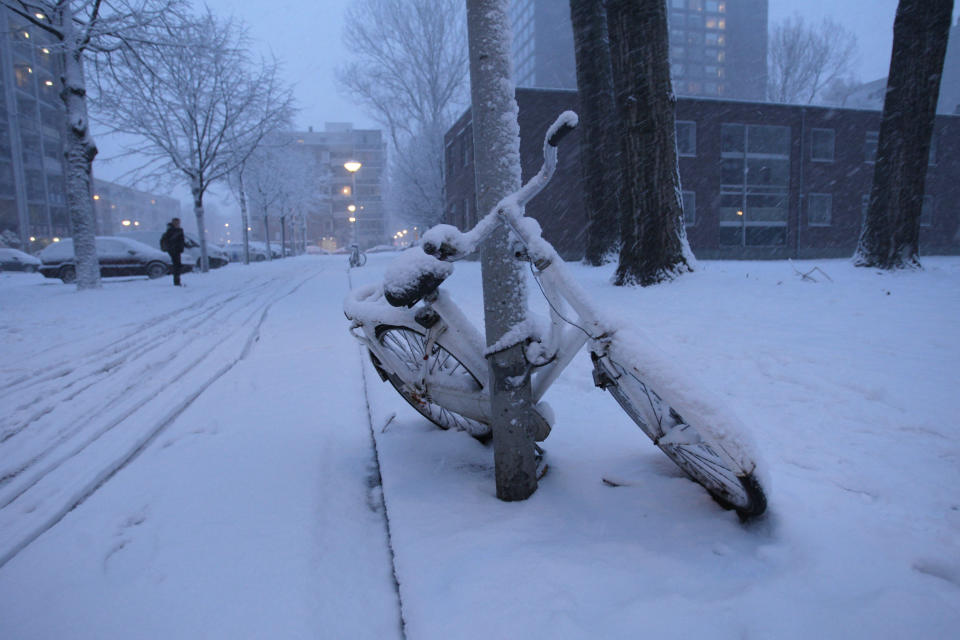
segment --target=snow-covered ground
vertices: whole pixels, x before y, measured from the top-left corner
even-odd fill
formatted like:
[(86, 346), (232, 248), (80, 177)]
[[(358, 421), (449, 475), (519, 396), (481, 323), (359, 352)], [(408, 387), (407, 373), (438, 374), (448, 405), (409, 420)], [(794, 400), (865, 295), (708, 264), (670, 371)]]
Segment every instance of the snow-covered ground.
[[(768, 516), (745, 527), (688, 480), (630, 423), (613, 399), (592, 386), (589, 359), (581, 354), (547, 396), (558, 418), (546, 445), (551, 470), (528, 502), (503, 504), (494, 498), (492, 450), (464, 435), (434, 429), (378, 378), (349, 334), (340, 304), (349, 287), (379, 279), (392, 256), (379, 253), (348, 279), (345, 256), (306, 257), (185, 276), (186, 289), (140, 278), (106, 280), (103, 291), (84, 292), (38, 276), (0, 273), (0, 638), (389, 638), (542, 638), (857, 638), (952, 637), (960, 626), (960, 339), (960, 258), (925, 258), (925, 271), (882, 275), (838, 261), (796, 263), (802, 271), (818, 266), (834, 280), (802, 281), (785, 262), (703, 262), (697, 272), (649, 290), (609, 286), (610, 269), (572, 268), (605, 309), (641, 328), (748, 422), (772, 479)], [(479, 265), (458, 263), (447, 289), (480, 321)], [(377, 486), (371, 431), (376, 438), (383, 488)]]

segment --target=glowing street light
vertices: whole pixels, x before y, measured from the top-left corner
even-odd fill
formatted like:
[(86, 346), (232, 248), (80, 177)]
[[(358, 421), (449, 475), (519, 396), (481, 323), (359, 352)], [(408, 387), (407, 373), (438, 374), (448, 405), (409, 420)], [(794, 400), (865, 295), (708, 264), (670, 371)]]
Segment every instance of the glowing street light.
[(355, 204), (352, 204), (348, 205), (347, 209), (350, 213), (354, 213), (355, 212), (357, 208)]
[(351, 173), (355, 173), (362, 167), (362, 163), (355, 161), (349, 161), (344, 163), (344, 167), (347, 171)]
[(121, 221), (121, 225), (127, 227), (128, 227), (131, 225), (131, 221), (126, 219)]

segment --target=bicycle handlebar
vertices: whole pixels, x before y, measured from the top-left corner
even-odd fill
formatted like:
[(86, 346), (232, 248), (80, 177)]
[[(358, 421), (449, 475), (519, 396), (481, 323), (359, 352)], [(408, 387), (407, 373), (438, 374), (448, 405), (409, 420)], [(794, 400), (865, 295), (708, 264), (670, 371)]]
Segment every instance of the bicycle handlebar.
[(424, 252), (444, 261), (453, 261), (474, 253), (479, 245), (494, 229), (499, 217), (503, 217), (512, 228), (519, 233), (518, 225), (519, 219), (523, 217), (522, 208), (547, 185), (555, 173), (557, 162), (557, 145), (579, 125), (579, 116), (573, 111), (562, 112), (548, 129), (544, 137), (543, 153), (544, 161), (538, 173), (517, 191), (501, 199), (494, 208), (469, 231), (464, 233), (449, 225), (438, 225), (424, 234), (422, 248)]

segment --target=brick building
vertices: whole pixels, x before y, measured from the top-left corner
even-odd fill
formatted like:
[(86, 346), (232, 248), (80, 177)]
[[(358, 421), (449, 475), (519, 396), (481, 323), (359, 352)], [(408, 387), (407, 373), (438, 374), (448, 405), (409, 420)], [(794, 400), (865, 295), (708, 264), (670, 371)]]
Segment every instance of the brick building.
[[(718, 100), (703, 98), (679, 98), (677, 106), (677, 138), (687, 231), (692, 249), (699, 258), (770, 259), (850, 256), (855, 249), (871, 186), (881, 113), (873, 111)], [(960, 253), (960, 116), (943, 115), (936, 118), (920, 233), (922, 254)], [(557, 173), (549, 188), (528, 205), (528, 214), (540, 221), (545, 237), (568, 259), (583, 256), (586, 219), (580, 186), (579, 135), (575, 133), (562, 145)], [(477, 222), (469, 110), (446, 134), (446, 221), (464, 229)], [(518, 89), (521, 160), (524, 181), (540, 168), (542, 139), (547, 127), (563, 109), (577, 109), (576, 91)]]

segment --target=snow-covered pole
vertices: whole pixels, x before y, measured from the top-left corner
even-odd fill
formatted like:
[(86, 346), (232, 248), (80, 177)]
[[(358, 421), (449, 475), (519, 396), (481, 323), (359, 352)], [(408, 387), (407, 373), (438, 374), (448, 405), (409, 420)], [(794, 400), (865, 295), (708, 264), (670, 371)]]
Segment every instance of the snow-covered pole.
[[(518, 113), (510, 65), (510, 34), (506, 0), (466, 0), (470, 69), (477, 210), (485, 213), (494, 207), (501, 198), (521, 187)], [(537, 470), (531, 415), (530, 376), (521, 341), (488, 357), (491, 385), (491, 411), (497, 495), (502, 501), (524, 500), (537, 489)], [(501, 222), (480, 248), (487, 346), (499, 343), (504, 336), (525, 323), (526, 295), (524, 274), (519, 263), (511, 256), (509, 231)]]

